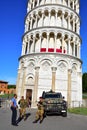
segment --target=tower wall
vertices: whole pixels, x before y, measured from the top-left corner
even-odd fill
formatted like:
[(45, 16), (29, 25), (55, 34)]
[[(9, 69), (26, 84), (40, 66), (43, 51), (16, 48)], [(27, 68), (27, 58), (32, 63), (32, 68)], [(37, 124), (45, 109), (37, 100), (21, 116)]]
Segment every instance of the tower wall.
[(39, 0), (35, 1), (31, 0), (28, 3), (27, 10), (27, 14), (25, 20), (25, 31), (23, 36), (22, 53), (20, 58), (19, 59), (18, 77), (17, 82), (17, 89), (18, 97), (19, 99), (22, 94), (26, 99), (27, 95), (27, 91), (32, 98), (32, 107), (36, 107), (36, 102), (41, 95), (43, 91), (48, 91), (51, 89), (54, 91), (58, 92), (62, 92), (70, 107), (74, 106), (78, 106), (82, 101), (82, 67), (81, 69), (82, 63), (80, 57), (81, 40), (80, 35), (80, 27), (79, 6), (79, 0), (73, 0), (75, 1), (69, 0)]

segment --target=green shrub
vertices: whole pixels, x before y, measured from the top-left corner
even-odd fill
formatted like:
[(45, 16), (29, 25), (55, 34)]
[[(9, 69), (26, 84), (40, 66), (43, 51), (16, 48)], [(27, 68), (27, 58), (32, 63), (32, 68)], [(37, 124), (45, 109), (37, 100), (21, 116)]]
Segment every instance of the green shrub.
[(68, 112), (76, 114), (85, 115), (87, 115), (87, 108), (81, 107), (77, 108), (79, 107), (75, 108), (70, 108), (69, 107)]

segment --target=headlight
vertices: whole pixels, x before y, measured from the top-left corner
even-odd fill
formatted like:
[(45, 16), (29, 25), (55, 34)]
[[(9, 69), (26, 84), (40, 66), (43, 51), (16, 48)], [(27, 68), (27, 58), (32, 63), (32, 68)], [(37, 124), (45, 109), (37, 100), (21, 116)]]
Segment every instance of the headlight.
[(48, 99), (48, 103), (51, 103), (50, 99), (49, 101)]

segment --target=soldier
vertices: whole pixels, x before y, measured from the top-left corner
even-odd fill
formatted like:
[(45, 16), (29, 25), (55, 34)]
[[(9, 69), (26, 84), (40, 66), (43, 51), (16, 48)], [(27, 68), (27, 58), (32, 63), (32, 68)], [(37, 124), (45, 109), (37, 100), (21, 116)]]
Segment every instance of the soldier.
[(20, 116), (19, 115), (20, 119), (24, 118), (25, 121), (26, 119), (26, 112), (27, 102), (25, 98), (24, 100), (24, 96), (22, 96), (18, 103), (20, 106), (19, 112)]
[(32, 122), (35, 123), (37, 123), (39, 119), (41, 124), (42, 123), (44, 116), (44, 111), (43, 98), (41, 97), (39, 97), (39, 101), (37, 105), (38, 109), (36, 113), (35, 119), (36, 120)]

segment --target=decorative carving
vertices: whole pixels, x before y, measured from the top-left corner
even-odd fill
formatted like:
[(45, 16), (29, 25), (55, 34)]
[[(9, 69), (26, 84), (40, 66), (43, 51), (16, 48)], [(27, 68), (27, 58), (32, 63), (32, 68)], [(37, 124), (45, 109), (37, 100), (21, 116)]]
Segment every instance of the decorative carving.
[(72, 73), (75, 74), (77, 70), (75, 66), (73, 66), (72, 69)]
[(29, 77), (27, 81), (28, 84), (31, 85), (29, 84), (34, 84), (34, 79), (31, 77)]
[(21, 62), (21, 68), (25, 67), (24, 66), (24, 62)]
[(50, 65), (49, 62), (45, 61), (42, 65), (42, 67), (44, 71), (48, 71), (50, 69)]
[(34, 69), (34, 65), (35, 64), (31, 63), (28, 65), (28, 69), (31, 71)]
[(52, 72), (56, 72), (57, 68), (58, 67), (51, 67), (52, 71)]
[(68, 73), (71, 74), (72, 72), (72, 70), (70, 69), (68, 69)]
[(63, 63), (62, 62), (59, 66), (60, 71), (64, 72), (66, 69), (66, 65)]
[(40, 68), (39, 66), (36, 66), (35, 69), (38, 73)]

